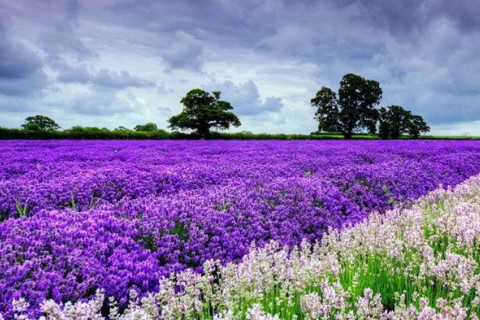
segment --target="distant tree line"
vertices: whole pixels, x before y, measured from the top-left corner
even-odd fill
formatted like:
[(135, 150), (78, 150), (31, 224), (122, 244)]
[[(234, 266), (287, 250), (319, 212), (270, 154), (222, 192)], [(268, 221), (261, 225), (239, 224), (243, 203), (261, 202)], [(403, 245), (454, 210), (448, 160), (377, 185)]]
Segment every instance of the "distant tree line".
[(315, 97), (311, 99), (311, 105), (316, 108), (315, 118), (319, 121), (318, 132), (336, 132), (340, 133), (347, 139), (351, 139), (354, 133), (363, 132), (367, 132), (371, 134), (376, 134), (378, 128), (378, 135), (382, 138), (388, 138), (397, 139), (406, 134), (414, 138), (418, 138), (421, 133), (429, 132), (430, 129), (421, 116), (413, 114), (400, 106), (392, 106), (375, 109), (380, 102), (383, 92), (378, 81), (372, 80), (367, 80), (357, 75), (349, 73), (343, 76), (337, 93), (325, 86), (318, 91)]
[[(61, 130), (45, 130), (33, 131), (21, 129), (4, 128), (0, 127), (0, 139), (36, 139), (47, 140), (52, 139), (75, 140), (175, 140), (189, 140), (206, 139), (205, 137), (200, 135), (196, 132), (192, 132), (168, 131), (160, 129), (153, 131), (136, 131), (131, 129), (117, 128), (111, 130), (107, 128), (89, 127), (84, 127), (76, 126), (69, 129)], [(210, 133), (207, 139), (230, 140), (310, 140), (343, 139), (342, 135), (334, 134), (281, 134), (259, 133), (253, 133), (246, 131), (232, 133), (215, 131)], [(360, 134), (354, 136), (353, 139), (374, 139), (377, 137), (369, 135)]]
[[(236, 114), (232, 112), (233, 106), (228, 102), (220, 99), (221, 91), (215, 91), (210, 93), (201, 89), (191, 89), (180, 101), (184, 108), (180, 113), (168, 119), (169, 127), (175, 131), (171, 132), (158, 128), (157, 124), (151, 122), (137, 125), (132, 129), (121, 126), (113, 130), (105, 128), (76, 126), (59, 132), (60, 127), (53, 119), (43, 115), (30, 116), (26, 118), (21, 130), (0, 128), (0, 138), (6, 138), (10, 137), (25, 138), (31, 137), (86, 139), (96, 138), (101, 139), (142, 139), (210, 138), (243, 139), (249, 137), (253, 139), (274, 138), (294, 139), (317, 138), (337, 138), (342, 135), (345, 139), (358, 138), (375, 137), (390, 139), (398, 139), (406, 135), (415, 138), (431, 130), (421, 116), (414, 114), (400, 106), (394, 105), (377, 109), (383, 94), (379, 82), (372, 80), (367, 80), (355, 74), (346, 74), (342, 79), (337, 93), (327, 87), (322, 87), (310, 101), (312, 106), (316, 108), (315, 117), (319, 123), (318, 130), (310, 135), (273, 135), (263, 134), (257, 135), (247, 132), (232, 134), (221, 134), (211, 129), (222, 130), (240, 126), (241, 122)], [(175, 130), (192, 132), (189, 135)]]

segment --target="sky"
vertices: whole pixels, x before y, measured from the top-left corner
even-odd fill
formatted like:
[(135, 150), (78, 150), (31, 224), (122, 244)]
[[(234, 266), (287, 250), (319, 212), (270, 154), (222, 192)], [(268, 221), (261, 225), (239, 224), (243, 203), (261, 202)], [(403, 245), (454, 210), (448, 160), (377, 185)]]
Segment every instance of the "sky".
[(53, 118), (63, 129), (76, 125), (114, 128), (120, 126), (131, 128), (138, 124), (154, 122), (161, 128), (167, 128), (167, 119), (181, 111), (180, 99), (192, 88), (222, 91), (222, 99), (231, 102), (242, 123), (241, 127), (231, 130), (274, 133), (309, 133), (318, 129), (310, 100), (323, 85), (336, 91), (343, 74), (351, 73), (379, 81), (383, 90), (383, 97), (380, 106), (399, 105), (424, 117), (434, 134), (480, 135), (480, 2), (476, 0), (294, 0), (14, 0), (0, 0), (0, 127), (19, 127), (27, 116), (41, 114)]

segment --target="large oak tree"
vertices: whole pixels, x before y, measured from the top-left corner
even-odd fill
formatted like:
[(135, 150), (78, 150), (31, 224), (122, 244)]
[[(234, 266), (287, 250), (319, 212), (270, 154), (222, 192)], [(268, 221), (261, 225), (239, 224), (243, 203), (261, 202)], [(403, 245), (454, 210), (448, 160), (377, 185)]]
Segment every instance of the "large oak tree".
[(201, 89), (192, 89), (180, 101), (184, 106), (181, 113), (172, 117), (168, 120), (170, 129), (193, 130), (202, 136), (209, 136), (211, 128), (224, 129), (228, 129), (232, 125), (236, 127), (241, 125), (239, 118), (234, 113), (229, 111), (233, 109), (232, 105), (226, 101), (220, 100), (221, 91), (207, 92)]

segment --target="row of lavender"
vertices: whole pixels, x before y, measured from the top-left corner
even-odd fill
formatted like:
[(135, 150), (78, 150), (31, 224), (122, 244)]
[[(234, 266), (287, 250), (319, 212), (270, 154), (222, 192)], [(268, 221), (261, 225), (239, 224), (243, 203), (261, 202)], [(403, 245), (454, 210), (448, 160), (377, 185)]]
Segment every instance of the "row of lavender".
[(238, 261), (248, 252), (252, 241), (260, 247), (272, 239), (284, 244), (295, 245), (305, 238), (311, 241), (318, 240), (329, 227), (337, 228), (361, 221), (374, 209), (382, 212), (396, 204), (406, 204), (441, 185), (456, 185), (468, 177), (480, 172), (480, 144), (475, 142), (390, 141), (274, 142), (257, 141), (227, 142), (218, 141), (106, 142), (2, 142), (0, 146), (0, 270), (0, 313), (12, 316), (11, 300), (23, 296), (31, 306), (31, 312), (35, 313), (43, 300), (76, 301), (93, 295), (97, 289), (104, 288), (107, 296), (115, 296), (121, 305), (125, 305), (130, 288), (142, 293), (158, 289), (158, 278), (188, 268), (200, 271), (203, 262), (209, 259), (218, 259), (223, 262)]
[[(401, 320), (423, 319), (434, 320), (478, 320), (480, 315), (480, 223), (480, 176), (475, 176), (451, 190), (438, 189), (417, 201), (412, 207), (389, 210), (382, 214), (374, 212), (363, 222), (340, 231), (331, 230), (323, 235), (322, 242), (312, 245), (305, 241), (292, 248), (282, 246), (276, 241), (271, 241), (262, 248), (253, 247), (240, 263), (221, 264), (217, 261), (208, 260), (204, 264), (204, 273), (200, 274), (188, 269), (160, 282), (161, 289), (140, 299), (136, 291), (131, 291), (129, 305), (121, 311), (113, 299), (108, 299), (109, 320), (156, 319), (170, 320), (185, 319), (210, 320), (310, 320), (325, 319), (354, 320), (358, 319)], [(87, 301), (72, 303), (58, 303), (52, 300), (45, 301), (40, 305), (48, 320), (105, 320), (105, 295), (103, 290), (97, 290), (95, 297)], [(14, 300), (17, 319), (37, 319), (24, 317), (29, 304), (23, 299)]]

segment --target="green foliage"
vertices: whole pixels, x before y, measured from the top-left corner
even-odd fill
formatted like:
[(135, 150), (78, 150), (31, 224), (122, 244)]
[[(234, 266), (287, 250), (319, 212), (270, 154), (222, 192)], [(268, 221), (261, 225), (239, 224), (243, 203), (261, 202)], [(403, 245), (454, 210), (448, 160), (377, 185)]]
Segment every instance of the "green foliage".
[(134, 130), (137, 131), (151, 132), (154, 131), (158, 130), (158, 128), (156, 124), (150, 122), (143, 125), (139, 125), (135, 126)]
[[(194, 140), (204, 138), (197, 133), (168, 132), (162, 129), (152, 132), (147, 132), (128, 130), (82, 130), (86, 128), (81, 126), (82, 129), (58, 131), (31, 131), (16, 129), (0, 128), (0, 139), (62, 139), (77, 140), (100, 139), (107, 140), (111, 139), (122, 140)], [(340, 133), (325, 133), (299, 134), (286, 134), (254, 133), (246, 132), (228, 133), (212, 132), (207, 138), (221, 140), (335, 140), (344, 139)], [(358, 139), (365, 140), (378, 139), (377, 135), (365, 134), (354, 134), (351, 139)], [(438, 139), (434, 136), (422, 136), (421, 139)], [(475, 139), (475, 137), (454, 137), (457, 139)], [(445, 139), (449, 137), (439, 137)], [(402, 138), (408, 138), (403, 135)]]
[(340, 83), (340, 87), (337, 94), (329, 88), (323, 87), (318, 91), (315, 97), (311, 99), (311, 105), (316, 108), (315, 117), (319, 123), (319, 133), (340, 133), (347, 139), (352, 138), (355, 132), (367, 131), (371, 135), (376, 134), (377, 124), (379, 120), (379, 136), (382, 138), (389, 138), (398, 139), (407, 134), (416, 139), (422, 133), (428, 132), (430, 129), (421, 116), (415, 115), (399, 106), (391, 106), (387, 108), (381, 108), (378, 110), (374, 107), (378, 105), (382, 96), (382, 90), (378, 82), (374, 80), (367, 80), (359, 76), (352, 74), (346, 74), (342, 79)]
[(336, 94), (330, 88), (326, 87), (322, 87), (317, 93), (315, 97), (311, 99), (311, 105), (317, 107), (315, 114), (316, 119), (319, 121), (319, 132), (336, 132), (339, 128), (339, 113)]
[(28, 214), (28, 200), (23, 206), (19, 201), (15, 200), (15, 205), (17, 212), (20, 217), (26, 217)]
[(168, 120), (170, 129), (193, 130), (202, 137), (209, 136), (211, 128), (222, 129), (229, 129), (231, 125), (237, 127), (241, 125), (240, 121), (236, 115), (228, 110), (234, 109), (229, 102), (220, 100), (221, 92), (217, 91), (212, 92), (211, 94), (201, 89), (192, 89), (180, 101), (184, 106), (181, 113), (172, 117)]
[(177, 235), (180, 240), (184, 241), (188, 241), (189, 237), (189, 232), (185, 225), (185, 223), (181, 221), (175, 221), (175, 225), (173, 229), (170, 230), (169, 234), (172, 235)]
[(72, 128), (65, 130), (66, 132), (79, 133), (87, 133), (94, 132), (92, 133), (105, 132), (109, 132), (111, 131), (107, 128), (90, 127), (74, 126)]
[(380, 108), (379, 127), (379, 133), (380, 137), (385, 138), (389, 138), (398, 139), (402, 134), (406, 133), (412, 115), (411, 112), (406, 110), (400, 106), (391, 105), (388, 109), (384, 107)]
[(67, 139), (71, 140), (94, 139), (102, 139), (107, 140), (111, 139), (122, 140), (149, 140), (172, 139), (194, 139), (195, 137), (180, 133), (170, 133), (163, 130), (159, 130), (152, 132), (139, 132), (131, 130), (122, 131), (116, 130), (111, 131), (105, 128), (83, 127), (76, 127), (62, 131), (35, 131), (15, 129), (0, 128), (0, 139)]
[(421, 116), (417, 115), (412, 115), (408, 128), (408, 133), (415, 139), (419, 137), (420, 133), (425, 133), (430, 131), (430, 128), (426, 123)]
[(73, 211), (77, 211), (76, 203), (74, 194), (72, 191), (71, 196), (71, 201), (70, 201), (71, 203), (70, 204)]
[(24, 124), (22, 124), (22, 128), (25, 130), (35, 131), (39, 131), (43, 130), (48, 131), (54, 131), (60, 129), (60, 126), (53, 120), (48, 117), (41, 115), (37, 115), (35, 116), (31, 116), (26, 118)]
[[(119, 130), (107, 131), (93, 131), (73, 132), (69, 130), (59, 131), (31, 131), (25, 130), (4, 128), (0, 127), (0, 140), (11, 139), (38, 139), (47, 140), (52, 139), (75, 140), (99, 139), (106, 140), (112, 139), (119, 140), (193, 140), (205, 138), (196, 133), (169, 132), (160, 129), (153, 132), (143, 132), (130, 130), (124, 131)], [(288, 134), (250, 133), (239, 132), (235, 133), (225, 133), (213, 132), (206, 138), (220, 140), (341, 140), (345, 138), (339, 133), (320, 133), (316, 132), (309, 134)], [(431, 140), (435, 140), (439, 139), (444, 140), (448, 139), (459, 140), (480, 140), (479, 136), (428, 136), (422, 135), (418, 139)], [(373, 140), (380, 138), (376, 135), (362, 133), (351, 136), (355, 140)], [(399, 139), (410, 139), (410, 136), (402, 135)]]
[(338, 92), (338, 102), (341, 107), (339, 116), (340, 124), (340, 130), (346, 138), (350, 138), (354, 131), (359, 128), (366, 128), (371, 130), (373, 123), (377, 122), (378, 114), (375, 106), (379, 104), (383, 92), (378, 81), (372, 80), (367, 80), (355, 74), (347, 74), (342, 78)]
[(374, 107), (380, 103), (382, 95), (382, 90), (379, 83), (374, 80), (367, 80), (355, 74), (345, 74), (341, 80), (338, 95), (329, 88), (323, 87), (318, 91), (315, 97), (311, 99), (311, 106), (318, 108), (314, 116), (319, 122), (319, 131), (324, 132), (341, 132), (345, 138), (350, 139), (356, 131), (366, 129), (371, 133), (375, 132), (378, 116), (378, 112)]
[(393, 105), (386, 108), (381, 108), (379, 112), (379, 136), (382, 138), (389, 138), (398, 139), (405, 134), (410, 134), (414, 138), (418, 138), (421, 132), (428, 132), (430, 128), (426, 124), (421, 116), (414, 115), (409, 111), (400, 106)]

